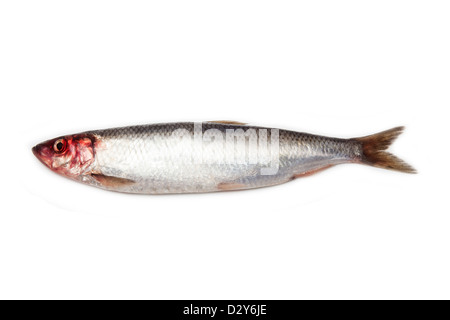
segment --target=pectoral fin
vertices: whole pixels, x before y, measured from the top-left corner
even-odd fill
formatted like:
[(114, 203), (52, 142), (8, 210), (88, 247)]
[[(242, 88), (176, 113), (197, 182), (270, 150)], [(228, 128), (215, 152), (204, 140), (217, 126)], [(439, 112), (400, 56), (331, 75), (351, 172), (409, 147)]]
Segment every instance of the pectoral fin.
[(92, 173), (91, 176), (104, 187), (111, 188), (119, 188), (131, 185), (135, 183), (135, 181), (130, 179), (122, 178), (113, 176), (103, 175), (105, 174)]

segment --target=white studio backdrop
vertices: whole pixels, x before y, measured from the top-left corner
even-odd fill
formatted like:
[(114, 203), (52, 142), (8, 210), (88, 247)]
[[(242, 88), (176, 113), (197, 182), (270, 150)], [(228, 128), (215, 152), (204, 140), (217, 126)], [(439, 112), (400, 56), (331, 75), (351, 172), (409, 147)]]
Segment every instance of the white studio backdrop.
[[(1, 127), (0, 298), (79, 299), (373, 299), (450, 298), (448, 171), (448, 109), (450, 105), (450, 4), (445, 1), (132, 1), (3, 1), (0, 5), (0, 85)], [(281, 186), (248, 191), (193, 195), (139, 196), (108, 192), (72, 182), (49, 171), (31, 154), (31, 147), (46, 139), (87, 130), (145, 123), (150, 122), (232, 120), (338, 137), (362, 136), (405, 124), (406, 130), (391, 150), (418, 169), (418, 175), (410, 175), (358, 165), (344, 165)]]

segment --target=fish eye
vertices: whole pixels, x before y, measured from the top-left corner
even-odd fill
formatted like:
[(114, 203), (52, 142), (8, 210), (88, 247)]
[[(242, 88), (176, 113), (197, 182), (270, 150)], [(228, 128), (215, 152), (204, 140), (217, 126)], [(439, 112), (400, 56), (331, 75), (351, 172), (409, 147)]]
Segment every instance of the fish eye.
[(53, 146), (54, 151), (57, 153), (61, 153), (65, 151), (67, 144), (66, 140), (64, 139), (60, 139), (56, 140)]

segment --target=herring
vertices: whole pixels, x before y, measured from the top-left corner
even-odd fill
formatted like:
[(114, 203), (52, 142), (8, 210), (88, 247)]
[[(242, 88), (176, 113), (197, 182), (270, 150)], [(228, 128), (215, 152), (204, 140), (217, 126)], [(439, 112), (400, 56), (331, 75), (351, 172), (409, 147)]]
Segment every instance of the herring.
[(143, 125), (91, 131), (55, 138), (36, 145), (32, 150), (35, 156), (45, 165), (58, 174), (83, 183), (108, 190), (129, 193), (150, 194), (195, 193), (251, 189), (276, 185), (313, 174), (339, 164), (352, 163), (366, 164), (381, 168), (395, 170), (407, 173), (416, 173), (415, 169), (390, 153), (385, 151), (405, 128), (398, 127), (369, 136), (347, 139), (333, 138), (280, 129), (251, 126), (236, 121), (210, 121), (201, 123), (186, 122)]

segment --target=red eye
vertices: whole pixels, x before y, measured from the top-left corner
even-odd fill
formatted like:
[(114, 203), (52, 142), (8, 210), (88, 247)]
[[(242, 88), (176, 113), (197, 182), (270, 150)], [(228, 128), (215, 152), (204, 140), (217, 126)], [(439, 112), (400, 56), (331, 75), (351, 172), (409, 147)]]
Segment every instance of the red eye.
[(61, 153), (65, 151), (67, 146), (67, 143), (65, 139), (59, 139), (55, 141), (53, 148), (56, 153)]

